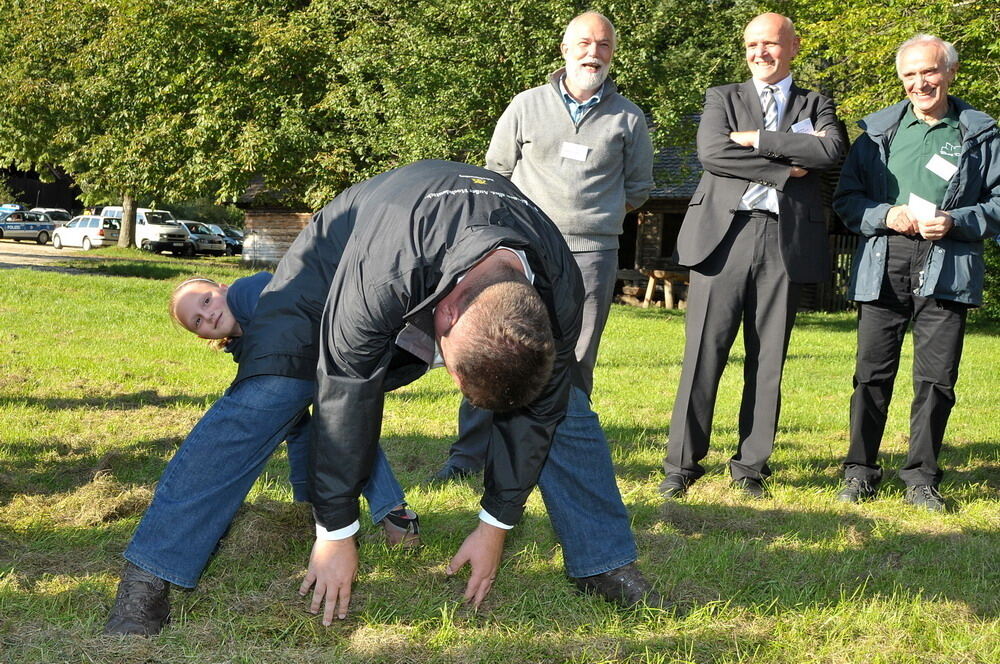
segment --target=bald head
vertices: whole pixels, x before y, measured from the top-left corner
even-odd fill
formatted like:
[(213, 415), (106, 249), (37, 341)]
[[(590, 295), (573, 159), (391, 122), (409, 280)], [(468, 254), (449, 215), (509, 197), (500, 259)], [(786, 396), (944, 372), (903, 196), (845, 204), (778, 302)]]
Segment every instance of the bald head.
[(581, 14), (572, 19), (568, 25), (564, 33), (562, 43), (567, 45), (574, 36), (576, 30), (603, 30), (610, 34), (612, 41), (611, 45), (613, 50), (617, 44), (616, 30), (610, 20), (598, 12), (589, 11)]
[(785, 16), (775, 13), (765, 13), (753, 18), (744, 30), (744, 39), (747, 64), (754, 79), (767, 84), (777, 83), (789, 75), (791, 62), (798, 53), (799, 43), (792, 21)]

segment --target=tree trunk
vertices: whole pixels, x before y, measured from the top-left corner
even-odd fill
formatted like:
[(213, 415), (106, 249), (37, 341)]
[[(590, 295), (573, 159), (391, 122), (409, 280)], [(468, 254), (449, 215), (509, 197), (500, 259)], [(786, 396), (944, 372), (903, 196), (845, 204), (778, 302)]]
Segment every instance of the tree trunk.
[(129, 194), (124, 194), (122, 203), (123, 209), (123, 213), (118, 244), (119, 247), (130, 247), (135, 245), (134, 241), (136, 230), (136, 207), (135, 198)]

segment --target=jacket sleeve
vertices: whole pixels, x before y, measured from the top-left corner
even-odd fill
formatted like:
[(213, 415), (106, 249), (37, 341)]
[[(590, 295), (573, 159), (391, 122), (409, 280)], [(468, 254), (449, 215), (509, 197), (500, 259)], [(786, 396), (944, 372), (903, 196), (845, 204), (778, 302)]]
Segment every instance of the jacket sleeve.
[(364, 288), (351, 286), (362, 281), (355, 279), (344, 284), (338, 281), (331, 290), (321, 322), (320, 355), (317, 371), (317, 391), (313, 417), (313, 433), (310, 455), (310, 495), (317, 523), (331, 531), (346, 526), (359, 518), (358, 497), (370, 474), (381, 430), (384, 402), (384, 385), (396, 326), (392, 325), (393, 320), (401, 320), (398, 303), (394, 304), (387, 288), (366, 284)]
[(833, 199), (834, 210), (850, 231), (868, 237), (889, 234), (885, 221), (892, 204), (873, 199), (871, 193), (873, 186), (871, 179), (886, 169), (877, 157), (878, 148), (869, 136), (863, 133), (854, 143), (842, 168), (839, 181)]
[(769, 159), (752, 147), (744, 147), (731, 140), (729, 136), (731, 132), (741, 130), (731, 124), (727, 112), (728, 105), (721, 91), (711, 87), (707, 92), (703, 112), (697, 133), (697, 151), (699, 160), (705, 170), (717, 176), (735, 178), (766, 185), (782, 190), (791, 173), (789, 164)]
[(509, 179), (521, 157), (521, 150), (522, 140), (517, 109), (518, 101), (516, 97), (508, 106), (499, 119), (494, 130), (486, 155), (486, 168), (500, 174)]
[(847, 142), (844, 129), (836, 114), (833, 102), (828, 98), (822, 97), (813, 122), (814, 129), (817, 133), (824, 132), (824, 137), (805, 133), (761, 131), (759, 135), (758, 152), (767, 158), (803, 168), (810, 171), (831, 169), (836, 166), (846, 151)]
[(494, 414), (494, 434), (488, 449), (484, 478), (484, 493), (480, 505), (500, 522), (511, 525), (518, 523), (522, 517), (526, 501), (537, 483), (557, 426), (565, 416), (571, 382), (570, 378), (575, 365), (574, 345), (563, 343), (557, 354), (552, 377), (541, 395), (527, 408), (504, 414)]
[(652, 171), (653, 163), (653, 150), (649, 132), (644, 115), (640, 113), (637, 118), (633, 130), (630, 135), (630, 140), (626, 142), (624, 154), (624, 177), (625, 199), (627, 204), (633, 209), (640, 207), (648, 198), (654, 184)]
[(996, 135), (981, 148), (983, 174), (981, 190), (975, 204), (954, 209), (948, 211), (952, 218), (954, 225), (947, 235), (949, 239), (970, 242), (977, 242), (1000, 234), (1000, 135)]

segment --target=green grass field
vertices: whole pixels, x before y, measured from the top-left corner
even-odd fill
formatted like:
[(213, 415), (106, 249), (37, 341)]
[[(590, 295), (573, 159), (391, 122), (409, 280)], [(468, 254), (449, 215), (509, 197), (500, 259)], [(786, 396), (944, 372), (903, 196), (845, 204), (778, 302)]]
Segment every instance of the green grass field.
[[(0, 663), (83, 662), (521, 662), (1000, 663), (1000, 329), (974, 323), (967, 336), (958, 394), (942, 457), (947, 514), (919, 512), (902, 504), (902, 486), (890, 470), (878, 500), (857, 506), (834, 502), (844, 450), (856, 328), (851, 314), (802, 314), (794, 333), (784, 381), (784, 404), (775, 455), (772, 497), (757, 503), (731, 494), (724, 464), (733, 451), (743, 361), (738, 341), (722, 384), (707, 474), (682, 501), (664, 505), (657, 492), (683, 344), (682, 312), (614, 307), (603, 344), (593, 398), (610, 440), (623, 496), (633, 516), (643, 571), (683, 607), (674, 613), (650, 609), (620, 612), (599, 599), (577, 595), (562, 574), (561, 554), (536, 491), (521, 525), (509, 536), (501, 575), (479, 613), (460, 604), (464, 578), (447, 578), (444, 567), (477, 518), (480, 478), (441, 486), (420, 483), (441, 464), (456, 430), (457, 391), (440, 371), (388, 396), (382, 442), (423, 523), (425, 545), (415, 556), (387, 549), (369, 522), (363, 530), (360, 574), (349, 619), (324, 629), (297, 593), (313, 537), (308, 510), (292, 502), (283, 449), (273, 458), (195, 592), (173, 592), (174, 622), (156, 639), (104, 637), (99, 634), (112, 600), (125, 546), (148, 502), (159, 474), (193, 424), (230, 383), (236, 366), (169, 322), (164, 306), (174, 283), (195, 273), (229, 280), (247, 273), (236, 260), (184, 261), (108, 249), (104, 262), (75, 262), (76, 274), (22, 269), (0, 271)], [(897, 468), (906, 453), (910, 387), (908, 343), (883, 449), (887, 469)]]

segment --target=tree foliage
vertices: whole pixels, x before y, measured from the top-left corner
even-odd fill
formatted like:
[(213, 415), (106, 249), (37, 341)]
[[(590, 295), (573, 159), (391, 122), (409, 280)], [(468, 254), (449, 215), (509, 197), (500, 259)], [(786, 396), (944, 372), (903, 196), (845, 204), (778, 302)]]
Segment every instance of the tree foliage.
[[(164, 202), (202, 196), (217, 200), (235, 200), (253, 179), (263, 179), (267, 193), (286, 202), (318, 206), (352, 182), (415, 159), (437, 157), (481, 163), (495, 121), (514, 94), (544, 82), (547, 74), (561, 64), (558, 46), (566, 22), (585, 8), (601, 11), (614, 21), (620, 38), (613, 73), (622, 91), (653, 116), (657, 144), (689, 146), (706, 87), (747, 77), (740, 40), (743, 24), (764, 7), (748, 0), (603, 0), (592, 4), (567, 0), (514, 0), (495, 4), (451, 0), (0, 0), (0, 158), (24, 168), (48, 163), (63, 168), (81, 183), (90, 202), (110, 202), (127, 193), (139, 199)], [(955, 92), (986, 111), (996, 114), (998, 0), (852, 2), (785, 0), (768, 7), (795, 17), (805, 42), (795, 73), (800, 82), (832, 92), (848, 122), (902, 97), (891, 57), (896, 44), (917, 31), (932, 31), (956, 42), (964, 58)]]

